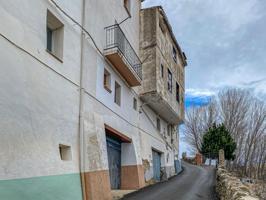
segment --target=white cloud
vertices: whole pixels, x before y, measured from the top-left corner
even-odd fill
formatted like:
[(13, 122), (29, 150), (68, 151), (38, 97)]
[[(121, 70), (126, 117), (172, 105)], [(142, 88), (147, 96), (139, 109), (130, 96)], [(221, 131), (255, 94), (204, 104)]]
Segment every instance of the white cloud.
[(266, 11), (266, 1), (258, 0), (232, 0), (228, 1), (222, 0), (146, 0), (144, 6), (162, 5), (164, 8), (173, 27), (177, 39), (188, 58), (188, 65), (186, 68), (186, 88), (188, 94), (203, 96), (212, 95), (220, 89), (224, 87), (235, 87), (252, 89), (256, 94), (266, 101), (266, 58), (265, 54), (266, 50)]
[(199, 96), (202, 97), (208, 97), (213, 96), (217, 93), (216, 92), (208, 89), (194, 88), (190, 88), (186, 90), (186, 94), (190, 96), (199, 97)]

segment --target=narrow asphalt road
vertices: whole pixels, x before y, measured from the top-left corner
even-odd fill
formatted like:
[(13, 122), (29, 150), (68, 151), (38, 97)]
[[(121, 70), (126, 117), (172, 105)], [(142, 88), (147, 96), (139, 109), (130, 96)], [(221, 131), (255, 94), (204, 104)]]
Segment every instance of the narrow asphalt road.
[(152, 186), (147, 187), (137, 192), (130, 194), (122, 199), (127, 200), (216, 200), (215, 193), (215, 167), (202, 167), (191, 165), (187, 163), (183, 162), (184, 171), (179, 175), (173, 178), (168, 181), (156, 184)]

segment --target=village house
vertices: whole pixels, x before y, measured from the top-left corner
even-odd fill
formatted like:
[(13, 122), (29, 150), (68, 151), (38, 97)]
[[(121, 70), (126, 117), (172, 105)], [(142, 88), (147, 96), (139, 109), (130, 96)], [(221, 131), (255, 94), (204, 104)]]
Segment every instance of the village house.
[(178, 160), (179, 150), (179, 125), (183, 123), (184, 115), (184, 77), (186, 62), (186, 57), (179, 46), (165, 13), (161, 7), (141, 9), (141, 0), (78, 0), (74, 1), (58, 0), (26, 0), (22, 2), (18, 0), (0, 2), (0, 58), (1, 62), (0, 89), (0, 199), (25, 200), (47, 199), (70, 200), (99, 200), (112, 198), (111, 190), (135, 190), (144, 187), (152, 180), (153, 182), (165, 180), (176, 174), (175, 164)]

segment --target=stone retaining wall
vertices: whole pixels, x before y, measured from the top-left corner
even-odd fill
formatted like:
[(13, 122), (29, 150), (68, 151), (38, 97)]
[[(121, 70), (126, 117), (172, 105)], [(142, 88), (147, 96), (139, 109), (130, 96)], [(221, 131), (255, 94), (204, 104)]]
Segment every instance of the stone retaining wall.
[(216, 190), (220, 198), (220, 200), (259, 200), (259, 198), (253, 197), (251, 196), (251, 192), (249, 188), (242, 183), (239, 178), (235, 177), (223, 168), (219, 167), (217, 171), (217, 183)]

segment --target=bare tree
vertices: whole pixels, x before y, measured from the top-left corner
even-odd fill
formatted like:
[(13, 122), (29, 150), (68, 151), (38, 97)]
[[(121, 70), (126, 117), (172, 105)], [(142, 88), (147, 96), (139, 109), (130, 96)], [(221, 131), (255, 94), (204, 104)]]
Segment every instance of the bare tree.
[(217, 118), (216, 102), (213, 100), (211, 100), (211, 103), (205, 106), (200, 107), (198, 106), (192, 106), (186, 113), (185, 128), (184, 133), (186, 140), (191, 146), (195, 152), (200, 152), (203, 135), (209, 128), (212, 124), (216, 122)]
[(265, 179), (266, 177), (266, 104), (263, 102), (252, 96), (252, 93), (246, 90), (236, 89), (227, 89), (219, 92), (216, 100), (212, 98), (208, 105), (201, 107), (193, 107), (187, 110), (186, 115), (185, 127), (184, 134), (187, 141), (192, 147), (194, 151), (200, 151), (203, 135), (213, 123), (224, 123), (224, 124), (234, 139), (237, 145), (236, 157), (233, 163), (230, 167), (237, 170), (241, 169), (243, 175), (256, 178)]
[(252, 176), (251, 172), (254, 167), (254, 165), (257, 166), (258, 164), (256, 159), (258, 155), (256, 155), (257, 149), (259, 147), (259, 143), (266, 130), (266, 112), (265, 105), (261, 102), (255, 99), (253, 99), (253, 103), (252, 101), (250, 105), (250, 110), (248, 119), (246, 123), (248, 124), (247, 137), (245, 143), (245, 147), (244, 152), (245, 150), (244, 163), (245, 175)]
[(232, 135), (237, 145), (237, 148), (235, 153), (236, 157), (233, 163), (233, 166), (238, 166), (242, 161), (242, 157), (244, 152), (243, 150), (244, 146), (243, 145), (245, 142), (245, 134), (247, 130), (247, 123), (246, 123), (248, 115), (249, 110), (250, 96), (251, 96), (249, 92), (245, 90), (237, 89), (227, 89), (219, 92), (218, 97), (218, 107), (221, 121), (225, 124), (225, 126), (227, 129)]

